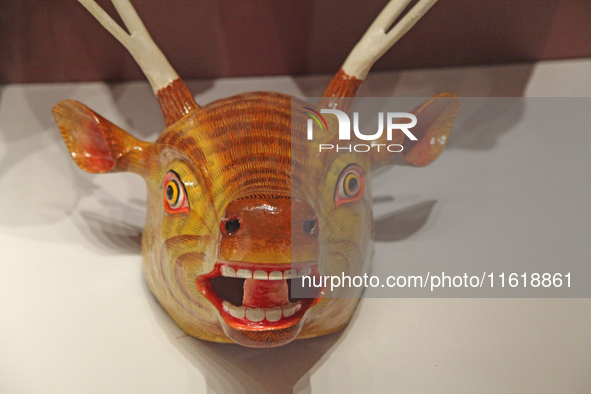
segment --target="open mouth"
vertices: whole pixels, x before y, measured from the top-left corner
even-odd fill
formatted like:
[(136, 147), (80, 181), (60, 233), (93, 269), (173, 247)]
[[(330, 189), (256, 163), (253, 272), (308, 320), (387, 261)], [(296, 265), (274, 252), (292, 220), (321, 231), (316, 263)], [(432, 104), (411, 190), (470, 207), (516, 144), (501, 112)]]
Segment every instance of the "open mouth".
[(302, 286), (302, 276), (319, 276), (317, 263), (273, 264), (247, 263), (228, 261), (218, 261), (212, 272), (199, 276), (196, 281), (197, 287), (208, 300), (216, 307), (224, 321), (231, 327), (238, 330), (260, 331), (279, 330), (298, 324), (308, 309), (319, 301), (322, 289), (312, 287), (303, 294), (306, 298), (291, 298), (291, 290), (293, 286)]

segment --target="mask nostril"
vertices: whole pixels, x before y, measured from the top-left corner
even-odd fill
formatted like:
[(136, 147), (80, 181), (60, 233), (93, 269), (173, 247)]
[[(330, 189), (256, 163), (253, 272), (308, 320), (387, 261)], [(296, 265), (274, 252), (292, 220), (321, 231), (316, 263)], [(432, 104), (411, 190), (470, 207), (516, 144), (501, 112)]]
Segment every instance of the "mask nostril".
[(317, 233), (317, 219), (315, 218), (313, 219), (305, 219), (302, 223), (302, 227), (307, 234), (312, 235), (316, 235)]
[(222, 223), (223, 229), (226, 234), (231, 235), (235, 234), (240, 229), (241, 225), (241, 220), (238, 218), (231, 218), (226, 220)]

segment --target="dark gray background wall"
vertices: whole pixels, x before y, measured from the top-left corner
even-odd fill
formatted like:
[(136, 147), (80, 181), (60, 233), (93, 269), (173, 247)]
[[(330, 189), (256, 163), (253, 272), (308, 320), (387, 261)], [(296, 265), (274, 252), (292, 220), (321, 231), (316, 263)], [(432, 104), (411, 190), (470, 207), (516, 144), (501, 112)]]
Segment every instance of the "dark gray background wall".
[[(253, 75), (331, 73), (336, 72), (351, 49), (388, 0), (133, 0), (134, 4), (154, 38), (180, 75), (185, 79)], [(591, 0), (440, 0), (416, 27), (376, 64), (374, 70), (382, 70), (523, 62), (539, 60), (584, 57), (591, 57)], [(144, 79), (143, 75), (129, 54), (74, 0), (0, 0), (0, 83), (86, 81), (103, 80), (114, 81)], [(109, 1), (98, 0), (112, 15), (115, 11)]]

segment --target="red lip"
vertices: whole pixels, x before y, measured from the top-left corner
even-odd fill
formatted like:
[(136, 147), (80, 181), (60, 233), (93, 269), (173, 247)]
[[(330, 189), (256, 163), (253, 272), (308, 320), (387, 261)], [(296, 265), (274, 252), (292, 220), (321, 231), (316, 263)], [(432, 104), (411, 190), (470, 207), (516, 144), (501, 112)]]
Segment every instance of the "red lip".
[(319, 275), (317, 263), (271, 264), (247, 263), (227, 261), (218, 261), (211, 272), (200, 276), (196, 280), (196, 285), (199, 291), (215, 306), (223, 320), (231, 327), (238, 330), (261, 331), (278, 330), (293, 326), (299, 323), (309, 308), (321, 300), (320, 293), (322, 289), (312, 289), (309, 298), (292, 299), (289, 295), (293, 281), (297, 281), (299, 277), (306, 275), (311, 277)]

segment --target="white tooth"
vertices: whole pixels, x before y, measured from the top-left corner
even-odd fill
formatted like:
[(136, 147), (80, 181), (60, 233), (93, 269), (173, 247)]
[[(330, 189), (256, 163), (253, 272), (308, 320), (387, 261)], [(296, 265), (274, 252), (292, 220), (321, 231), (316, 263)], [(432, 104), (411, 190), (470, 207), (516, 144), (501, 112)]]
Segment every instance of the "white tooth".
[(265, 312), (265, 316), (268, 321), (273, 322), (280, 320), (282, 316), (282, 308), (280, 307), (274, 307), (276, 308), (266, 309)]
[(286, 317), (292, 316), (296, 311), (297, 304), (289, 304), (282, 307), (283, 309), (283, 316)]
[(311, 269), (309, 268), (305, 268), (307, 269), (303, 269), (299, 272), (298, 277), (309, 276), (310, 272), (311, 274)]
[(232, 304), (227, 301), (223, 301), (222, 306), (223, 304), (223, 310), (227, 312), (230, 312), (230, 307), (231, 309)]
[(252, 279), (252, 272), (249, 270), (244, 269), (240, 269), (236, 272), (236, 276), (239, 278)]
[(234, 317), (239, 319), (243, 319), (245, 316), (245, 312), (246, 308), (244, 307), (240, 307), (232, 305), (230, 307), (230, 315)]
[(256, 270), (258, 271), (254, 271), (253, 278), (253, 279), (262, 280), (268, 280), (268, 276), (266, 272), (261, 270)]
[(269, 280), (282, 280), (283, 278), (283, 276), (281, 272), (279, 271), (274, 271), (269, 274)]
[(288, 270), (283, 273), (284, 279), (289, 279), (297, 277), (297, 273), (296, 270)]
[(265, 310), (263, 309), (256, 309), (248, 308), (246, 311), (246, 318), (251, 321), (256, 322), (262, 321), (265, 317)]
[(227, 266), (223, 265), (225, 266), (222, 266), (222, 276), (229, 277), (236, 277), (236, 273), (234, 269), (234, 268)]

